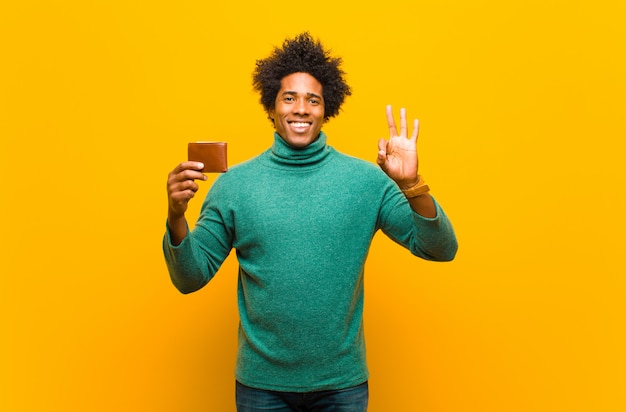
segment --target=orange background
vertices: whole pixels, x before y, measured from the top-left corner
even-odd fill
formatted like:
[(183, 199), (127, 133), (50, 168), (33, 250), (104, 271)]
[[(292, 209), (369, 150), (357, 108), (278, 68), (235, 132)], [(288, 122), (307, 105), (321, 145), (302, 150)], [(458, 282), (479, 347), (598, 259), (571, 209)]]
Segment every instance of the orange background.
[[(285, 2), (117, 1), (2, 2), (0, 9), (1, 262), (0, 410), (7, 411), (234, 411), (233, 369), (236, 346), (236, 263), (232, 255), (209, 287), (189, 296), (179, 295), (170, 283), (160, 250), (166, 212), (166, 173), (185, 157), (188, 140), (228, 140), (231, 165), (261, 152), (270, 144), (272, 130), (250, 86), (254, 62), (286, 38), (308, 29), (344, 60), (353, 93), (340, 116), (325, 127), (331, 145), (351, 155), (374, 161), (377, 138), (387, 136), (384, 106), (389, 103), (422, 120), (419, 147), (422, 172), (454, 223), (461, 247), (455, 262), (443, 264), (420, 262), (382, 236), (376, 237), (366, 271), (366, 332), (371, 373), (371, 411), (455, 412), (460, 411), (626, 411), (624, 235), (626, 229), (624, 143), (626, 136), (626, 7), (624, 1), (398, 1), (386, 4), (326, 1), (303, 3)], [(201, 201), (195, 201), (188, 216), (194, 221)], [(201, 198), (211, 184), (203, 183)]]

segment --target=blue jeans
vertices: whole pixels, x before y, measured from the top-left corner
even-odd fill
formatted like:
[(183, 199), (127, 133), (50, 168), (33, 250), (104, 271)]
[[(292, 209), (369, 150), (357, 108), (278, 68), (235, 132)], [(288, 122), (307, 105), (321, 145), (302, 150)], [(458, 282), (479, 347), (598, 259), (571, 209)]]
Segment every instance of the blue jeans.
[(236, 403), (238, 412), (276, 411), (281, 412), (325, 412), (329, 411), (340, 412), (366, 412), (368, 404), (368, 383), (366, 382), (357, 386), (338, 390), (330, 390), (302, 393), (273, 391), (251, 388), (236, 381)]

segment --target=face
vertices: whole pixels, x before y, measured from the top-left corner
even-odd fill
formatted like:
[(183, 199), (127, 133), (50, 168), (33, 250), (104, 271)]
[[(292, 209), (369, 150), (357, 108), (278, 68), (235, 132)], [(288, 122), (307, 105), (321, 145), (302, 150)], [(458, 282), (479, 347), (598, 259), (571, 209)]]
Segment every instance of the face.
[(314, 77), (307, 73), (294, 73), (282, 78), (281, 87), (276, 97), (275, 108), (268, 113), (273, 120), (276, 131), (291, 147), (302, 148), (315, 141), (318, 137), (324, 122), (324, 103), (322, 92), (322, 86)]

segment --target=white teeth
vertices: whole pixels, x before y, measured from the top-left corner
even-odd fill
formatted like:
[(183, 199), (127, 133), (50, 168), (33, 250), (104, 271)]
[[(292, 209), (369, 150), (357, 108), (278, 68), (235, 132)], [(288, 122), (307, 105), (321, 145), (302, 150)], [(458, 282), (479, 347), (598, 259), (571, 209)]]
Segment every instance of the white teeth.
[(291, 122), (292, 126), (297, 127), (304, 127), (309, 126), (309, 123), (303, 122)]

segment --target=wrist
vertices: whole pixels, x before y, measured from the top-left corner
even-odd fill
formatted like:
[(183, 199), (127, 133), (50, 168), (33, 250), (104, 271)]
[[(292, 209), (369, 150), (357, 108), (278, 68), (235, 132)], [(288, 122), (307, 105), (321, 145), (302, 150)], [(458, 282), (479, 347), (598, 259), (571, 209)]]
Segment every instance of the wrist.
[(176, 210), (171, 207), (168, 208), (168, 213), (167, 218), (168, 216), (168, 221), (173, 222), (182, 221), (180, 220), (185, 220), (185, 213)]
[(429, 192), (430, 190), (429, 186), (425, 182), (421, 175), (417, 175), (417, 182), (413, 183), (411, 186), (404, 188), (402, 186), (400, 187), (403, 193), (408, 199), (417, 197), (425, 194)]
[(399, 182), (396, 182), (400, 189), (403, 191), (407, 190), (419, 184), (419, 183), (421, 179), (420, 175), (416, 175), (416, 177), (412, 179)]
[(184, 239), (187, 235), (188, 229), (186, 220), (184, 214), (174, 216), (168, 213), (168, 217), (167, 224), (169, 233), (170, 241), (172, 245), (177, 246), (181, 244)]

